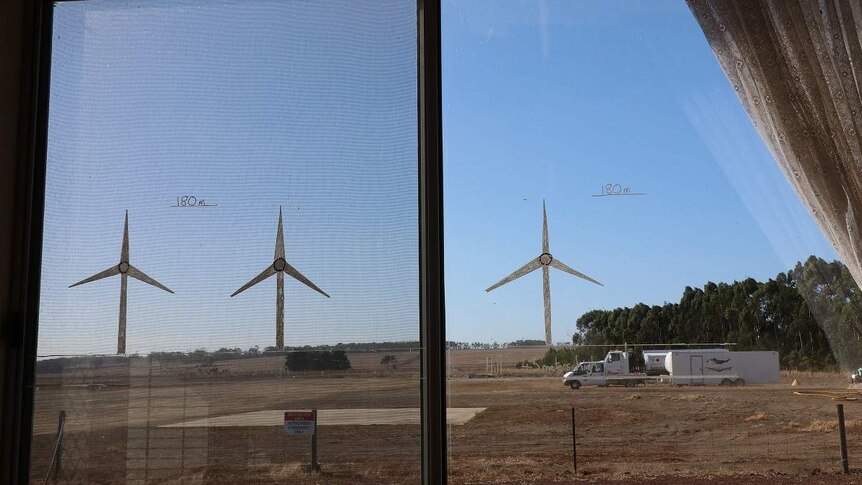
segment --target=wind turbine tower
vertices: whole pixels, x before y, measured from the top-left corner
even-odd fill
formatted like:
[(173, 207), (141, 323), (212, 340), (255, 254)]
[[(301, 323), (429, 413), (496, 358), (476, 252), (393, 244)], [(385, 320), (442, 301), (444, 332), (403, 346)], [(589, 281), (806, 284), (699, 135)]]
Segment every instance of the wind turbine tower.
[(596, 280), (573, 269), (552, 256), (549, 248), (548, 225), (545, 204), (543, 199), (543, 220), (542, 243), (542, 253), (509, 275), (484, 291), (489, 292), (512, 281), (532, 272), (538, 268), (542, 268), (543, 280), (544, 320), (546, 345), (552, 345), (551, 322), (551, 301), (549, 268), (552, 267), (601, 286), (605, 286)]
[(330, 297), (286, 261), (283, 234), (282, 212), (280, 207), (276, 242), (275, 247), (274, 261), (262, 272), (231, 295), (233, 297), (272, 276), (277, 274), (276, 320), (276, 349), (281, 352), (284, 347), (284, 277), (285, 273), (328, 298)]
[(127, 281), (129, 276), (173, 294), (174, 292), (130, 264), (129, 251), (128, 216), (128, 211), (126, 210), (123, 236), (120, 259), (118, 264), (78, 282), (70, 285), (70, 288), (119, 274), (121, 278), (121, 283), (119, 313), (118, 343), (117, 352), (118, 355), (125, 354), (126, 350), (127, 297)]

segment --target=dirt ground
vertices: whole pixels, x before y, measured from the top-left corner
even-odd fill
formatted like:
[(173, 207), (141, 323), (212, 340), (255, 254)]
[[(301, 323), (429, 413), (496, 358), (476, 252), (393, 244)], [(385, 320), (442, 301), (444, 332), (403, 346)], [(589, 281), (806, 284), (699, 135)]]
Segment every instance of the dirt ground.
[[(419, 376), (414, 354), (397, 356), (402, 365), (394, 370), (382, 368), (379, 354), (350, 355), (354, 370), (334, 373), (283, 374), (280, 356), (221, 362), (202, 370), (190, 365), (171, 365), (139, 359), (123, 365), (69, 368), (59, 375), (39, 375), (32, 452), (32, 483), (43, 483), (55, 449), (59, 410), (66, 410), (67, 419), (57, 483), (283, 483), (344, 484), (419, 483), (420, 428), (416, 425), (320, 426), (318, 436), (320, 473), (309, 472), (310, 439), (303, 436), (285, 436), (280, 426), (187, 428), (162, 426), (197, 419), (276, 409), (352, 409), (415, 408), (419, 406)], [(448, 389), (449, 408), (488, 408), (462, 425), (448, 427), (450, 484), (547, 483), (800, 483), (862, 483), (862, 436), (862, 401), (844, 401), (852, 475), (841, 476), (835, 403), (830, 398), (794, 395), (793, 390), (847, 389), (843, 376), (828, 374), (785, 374), (782, 384), (736, 388), (707, 387), (565, 388), (558, 377), (520, 377), (511, 364), (524, 358), (523, 351), (500, 359), (505, 377), (465, 378), (462, 371), (455, 372)], [(461, 351), (452, 362), (457, 366), (486, 368), (488, 353)], [(577, 474), (573, 470), (571, 409), (576, 415)], [(796, 377), (800, 387), (788, 385)]]

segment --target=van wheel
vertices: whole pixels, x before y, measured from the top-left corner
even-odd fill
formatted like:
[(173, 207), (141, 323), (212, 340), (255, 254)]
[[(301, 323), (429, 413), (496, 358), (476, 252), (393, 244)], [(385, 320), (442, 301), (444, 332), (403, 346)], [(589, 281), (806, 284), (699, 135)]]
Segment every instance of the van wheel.
[(730, 379), (724, 378), (726, 379), (722, 379), (720, 383), (721, 386), (729, 386), (733, 385), (733, 383)]
[(741, 378), (739, 379), (737, 379), (734, 383), (735, 386), (745, 386), (745, 380)]
[(580, 382), (578, 381), (571, 381), (570, 384), (571, 389), (576, 390), (580, 388), (581, 386)]

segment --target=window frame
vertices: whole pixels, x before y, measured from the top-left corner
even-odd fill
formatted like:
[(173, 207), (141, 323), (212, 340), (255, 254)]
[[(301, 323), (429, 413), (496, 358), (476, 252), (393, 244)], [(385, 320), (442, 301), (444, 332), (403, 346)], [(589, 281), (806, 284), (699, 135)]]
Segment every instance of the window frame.
[(421, 428), (422, 450), (421, 463), (423, 484), (445, 484), (447, 480), (446, 427), (446, 392), (447, 378), (446, 369), (443, 237), (442, 74), (441, 60), (442, 56), (440, 0), (417, 0), (418, 42), (419, 166), (420, 302), (420, 345), (422, 349), (420, 372), (421, 386)]
[(0, 16), (20, 37), (10, 40), (9, 51), (18, 48), (19, 57), (11, 57), (6, 72), (18, 74), (18, 110), (14, 136), (14, 144), (3, 149), (7, 158), (3, 160), (2, 172), (12, 177), (0, 177), (0, 191), (12, 194), (0, 202), (0, 211), (9, 215), (0, 231), (6, 238), (0, 244), (0, 252), (12, 264), (0, 271), (0, 283), (6, 299), (0, 309), (3, 325), (0, 329), (0, 371), (2, 375), (2, 401), (0, 411), (0, 483), (28, 483), (37, 333), (36, 321), (38, 314), (47, 142), (47, 101), (49, 94), (50, 45), (52, 26), (50, 13), (51, 5), (48, 1), (13, 0), (3, 6), (18, 15)]
[[(16, 75), (19, 88), (17, 126), (6, 131), (15, 131), (16, 144), (9, 147), (0, 146), (3, 164), (0, 168), (0, 175), (15, 174), (11, 177), (0, 177), (0, 193), (7, 192), (13, 197), (0, 198), (0, 211), (11, 216), (0, 220), (0, 234), (7, 234), (0, 241), (0, 254), (13, 264), (0, 267), (0, 321), (0, 384), (2, 391), (0, 406), (0, 483), (29, 484), (40, 283), (47, 154), (48, 108), (50, 89), (51, 45), (54, 1), (48, 0), (9, 0), (0, 10), (0, 27), (10, 27), (7, 31), (20, 35), (7, 47), (20, 50), (20, 57), (10, 56), (0, 62), (8, 73), (0, 81), (5, 82)], [(420, 370), (421, 400), (421, 476), (423, 484), (446, 484), (446, 387), (443, 258), (442, 134), (440, 0), (417, 0), (417, 76), (418, 136), (420, 324), (421, 361)]]

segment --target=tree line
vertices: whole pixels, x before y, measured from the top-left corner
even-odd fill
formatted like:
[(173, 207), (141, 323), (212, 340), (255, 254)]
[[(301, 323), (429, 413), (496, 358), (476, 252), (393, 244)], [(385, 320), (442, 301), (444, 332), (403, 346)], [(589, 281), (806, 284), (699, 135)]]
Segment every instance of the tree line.
[(476, 350), (499, 349), (514, 347), (545, 346), (545, 341), (537, 339), (520, 339), (515, 341), (500, 343), (495, 341), (490, 343), (484, 342), (470, 342), (448, 341), (446, 343), (447, 350)]
[[(821, 370), (854, 369), (862, 365), (860, 338), (862, 334), (862, 295), (845, 265), (838, 261), (828, 262), (812, 255), (805, 261), (765, 282), (758, 282), (751, 278), (729, 284), (708, 282), (701, 288), (686, 287), (679, 302), (651, 306), (641, 303), (631, 307), (588, 311), (577, 320), (578, 333), (572, 337), (577, 349), (590, 349), (579, 344), (665, 343), (701, 343), (728, 342), (738, 344), (731, 350), (778, 350), (782, 369)], [(605, 353), (607, 349), (582, 350), (583, 360), (592, 360)]]

